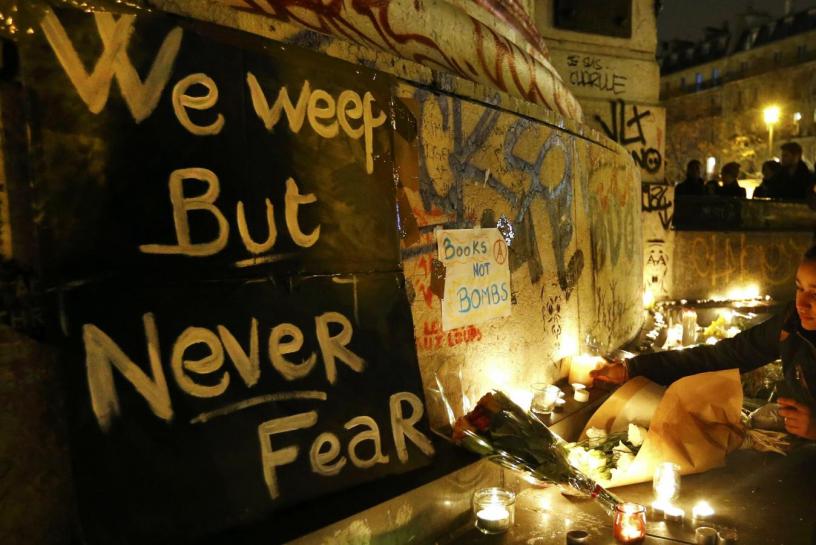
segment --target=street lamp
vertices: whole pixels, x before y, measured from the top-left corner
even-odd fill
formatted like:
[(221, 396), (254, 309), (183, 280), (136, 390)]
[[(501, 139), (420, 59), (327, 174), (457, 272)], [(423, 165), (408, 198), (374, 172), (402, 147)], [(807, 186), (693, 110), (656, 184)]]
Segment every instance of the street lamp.
[(768, 140), (768, 153), (769, 159), (773, 158), (773, 131), (774, 125), (779, 121), (780, 115), (780, 108), (775, 105), (767, 106), (763, 111), (763, 117), (769, 131)]

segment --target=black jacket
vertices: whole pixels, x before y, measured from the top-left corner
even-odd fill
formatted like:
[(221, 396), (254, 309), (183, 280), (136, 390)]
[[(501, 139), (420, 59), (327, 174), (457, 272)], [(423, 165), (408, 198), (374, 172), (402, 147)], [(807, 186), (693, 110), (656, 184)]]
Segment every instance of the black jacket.
[(687, 195), (694, 196), (703, 196), (707, 194), (704, 180), (701, 178), (687, 178), (675, 187), (675, 196)]
[(735, 182), (731, 184), (725, 184), (721, 187), (717, 187), (716, 195), (720, 196), (729, 197), (733, 197), (746, 198), (746, 190), (740, 186)]
[(768, 183), (765, 196), (773, 198), (778, 198), (796, 200), (804, 200), (807, 196), (813, 184), (813, 175), (805, 164), (800, 160), (793, 174), (789, 174), (785, 168), (781, 169)]
[(671, 351), (640, 355), (628, 361), (629, 377), (644, 376), (657, 383), (667, 385), (682, 377), (702, 372), (739, 368), (741, 373), (750, 371), (781, 358), (787, 389), (784, 395), (816, 407), (814, 396), (816, 384), (816, 346), (807, 338), (808, 334), (803, 330), (794, 306), (790, 304), (785, 310), (764, 322), (742, 332), (732, 338), (722, 340), (715, 345), (704, 345), (680, 351)]

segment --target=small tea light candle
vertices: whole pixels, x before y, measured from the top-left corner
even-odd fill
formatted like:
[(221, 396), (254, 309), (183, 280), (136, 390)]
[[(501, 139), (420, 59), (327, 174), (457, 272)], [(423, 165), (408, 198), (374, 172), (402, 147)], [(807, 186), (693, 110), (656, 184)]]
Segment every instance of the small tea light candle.
[(694, 506), (692, 510), (692, 515), (695, 520), (707, 520), (711, 518), (714, 514), (714, 510), (708, 502), (703, 500), (698, 502)]
[(664, 516), (665, 520), (672, 522), (679, 522), (683, 520), (685, 514), (684, 510), (678, 507), (674, 506), (667, 506), (664, 510)]
[(498, 534), (506, 531), (513, 525), (515, 497), (515, 493), (496, 487), (479, 489), (473, 495), (473, 511), (475, 515), (475, 528), (486, 534)]
[(651, 505), (652, 513), (655, 518), (664, 518), (666, 508), (670, 506), (667, 503), (659, 500), (655, 500)]
[(584, 403), (589, 400), (589, 393), (584, 384), (578, 383), (572, 384), (574, 392), (573, 396), (576, 402)]
[(623, 503), (615, 506), (613, 522), (613, 533), (616, 540), (620, 543), (627, 544), (640, 542), (645, 538), (646, 522), (646, 510), (644, 506), (632, 503)]

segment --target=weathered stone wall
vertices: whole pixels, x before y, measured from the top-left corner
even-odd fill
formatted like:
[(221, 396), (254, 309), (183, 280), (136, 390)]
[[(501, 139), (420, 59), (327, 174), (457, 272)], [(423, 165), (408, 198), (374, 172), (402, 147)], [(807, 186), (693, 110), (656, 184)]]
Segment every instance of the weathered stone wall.
[(628, 151), (638, 168), (642, 181), (642, 213), (644, 278), (642, 287), (658, 298), (667, 298), (671, 287), (670, 257), (672, 252), (672, 233), (669, 229), (672, 211), (673, 187), (666, 185), (666, 113), (659, 101), (660, 77), (655, 55), (657, 41), (654, 2), (639, 0), (632, 1), (631, 38), (612, 37), (599, 34), (567, 31), (555, 27), (555, 1), (543, 0), (534, 4), (534, 15), (539, 29), (547, 41), (552, 63), (583, 107), (585, 123), (620, 144)]
[(674, 246), (674, 255), (683, 257), (674, 261), (673, 273), (674, 277), (673, 284), (675, 293), (687, 299), (705, 299), (717, 296), (725, 296), (729, 290), (754, 285), (759, 289), (761, 295), (770, 295), (780, 301), (790, 300), (793, 295), (796, 266), (805, 250), (809, 247), (813, 234), (809, 232), (740, 232), (686, 231), (675, 233)]
[[(604, 352), (633, 337), (640, 324), (640, 287), (636, 272), (641, 268), (640, 242), (639, 189), (634, 166), (625, 155), (547, 125), (454, 97), (405, 86), (398, 93), (418, 119), (417, 165), (409, 152), (397, 154), (411, 159), (398, 167), (421, 235), (420, 240), (404, 249), (405, 274), (414, 289), (413, 314), (420, 364), (426, 384), (432, 384), (433, 376), (462, 377), (465, 394), (472, 401), (491, 388), (502, 387), (524, 401), (530, 383), (557, 379), (564, 371), (556, 365), (561, 358), (585, 349), (585, 342)], [(512, 316), (451, 332), (442, 331), (439, 298), (431, 291), (432, 261), (435, 256), (434, 227), (443, 225), (461, 227), (494, 226), (501, 216), (510, 220), (516, 235), (510, 248), (511, 286), (514, 302)]]

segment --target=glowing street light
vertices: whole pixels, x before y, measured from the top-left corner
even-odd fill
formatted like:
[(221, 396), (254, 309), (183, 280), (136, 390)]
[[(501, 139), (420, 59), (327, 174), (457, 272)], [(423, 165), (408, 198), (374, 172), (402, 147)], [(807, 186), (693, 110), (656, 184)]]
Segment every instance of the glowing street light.
[(763, 118), (768, 128), (769, 133), (768, 140), (768, 154), (769, 158), (773, 158), (773, 129), (775, 124), (779, 122), (780, 116), (780, 108), (774, 104), (763, 109)]

